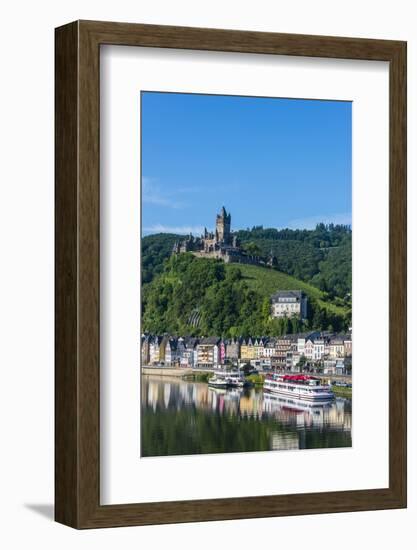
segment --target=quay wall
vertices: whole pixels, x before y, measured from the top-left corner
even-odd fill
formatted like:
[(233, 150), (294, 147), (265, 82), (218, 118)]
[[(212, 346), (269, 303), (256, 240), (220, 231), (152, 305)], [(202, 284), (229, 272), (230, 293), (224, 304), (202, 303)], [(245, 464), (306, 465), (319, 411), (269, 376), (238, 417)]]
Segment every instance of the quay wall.
[(174, 376), (181, 377), (193, 371), (188, 368), (180, 368), (158, 367), (152, 367), (148, 366), (146, 367), (142, 367), (142, 374), (149, 375), (166, 376), (170, 376), (170, 377)]

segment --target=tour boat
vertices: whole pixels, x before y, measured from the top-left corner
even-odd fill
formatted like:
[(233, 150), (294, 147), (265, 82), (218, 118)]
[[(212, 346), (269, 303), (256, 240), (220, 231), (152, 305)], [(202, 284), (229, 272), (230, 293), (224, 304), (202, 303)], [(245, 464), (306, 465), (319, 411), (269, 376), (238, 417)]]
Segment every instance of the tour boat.
[(248, 383), (240, 372), (234, 371), (217, 371), (213, 376), (209, 378), (208, 382), (209, 386), (220, 388), (225, 388), (230, 387), (237, 388), (241, 388), (247, 385)]
[(247, 385), (248, 383), (245, 379), (245, 377), (239, 372), (241, 371), (235, 371), (231, 372), (228, 372), (227, 374), (230, 386), (235, 387), (241, 388)]
[(334, 395), (329, 385), (322, 384), (320, 379), (309, 375), (299, 374), (295, 375), (285, 374), (272, 374), (267, 376), (264, 382), (263, 389), (272, 393), (283, 395), (288, 397), (300, 399), (308, 401), (323, 401), (333, 399)]
[(208, 385), (217, 388), (226, 388), (231, 386), (228, 376), (230, 374), (224, 371), (217, 371), (213, 376), (208, 379)]

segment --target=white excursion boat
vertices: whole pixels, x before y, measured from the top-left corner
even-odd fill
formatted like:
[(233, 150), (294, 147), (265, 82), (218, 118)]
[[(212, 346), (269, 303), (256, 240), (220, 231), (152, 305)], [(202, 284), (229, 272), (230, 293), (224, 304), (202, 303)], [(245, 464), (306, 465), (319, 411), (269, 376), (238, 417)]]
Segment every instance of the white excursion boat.
[(230, 386), (230, 384), (227, 377), (225, 376), (229, 373), (219, 371), (219, 372), (215, 373), (213, 376), (208, 379), (208, 385), (217, 388), (226, 388)]
[(263, 387), (264, 391), (267, 391), (289, 397), (309, 401), (323, 401), (335, 399), (330, 386), (321, 384), (320, 379), (309, 375), (305, 375), (301, 374), (297, 375), (271, 374), (266, 377)]
[(209, 386), (220, 388), (234, 387), (241, 388), (248, 384), (245, 379), (242, 373), (238, 371), (219, 371), (209, 378), (208, 382)]
[(227, 373), (230, 386), (235, 387), (243, 387), (246, 385), (246, 381), (244, 377), (240, 372), (241, 371), (233, 371)]

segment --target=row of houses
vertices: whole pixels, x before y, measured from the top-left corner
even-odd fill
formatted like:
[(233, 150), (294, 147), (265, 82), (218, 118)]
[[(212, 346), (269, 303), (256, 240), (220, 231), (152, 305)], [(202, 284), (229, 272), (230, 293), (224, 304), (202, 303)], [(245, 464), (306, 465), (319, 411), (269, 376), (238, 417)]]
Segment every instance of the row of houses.
[(220, 368), (226, 364), (238, 364), (249, 363), (255, 366), (268, 367), (289, 370), (297, 370), (297, 365), (307, 362), (313, 364), (322, 363), (326, 367), (336, 369), (336, 365), (343, 365), (345, 358), (350, 358), (352, 354), (352, 334), (332, 334), (317, 332), (306, 334), (297, 334), (278, 337), (243, 338), (224, 339), (216, 337), (199, 338), (189, 337), (173, 337), (169, 335), (159, 335), (143, 334), (141, 348), (142, 365), (157, 365), (208, 368)]

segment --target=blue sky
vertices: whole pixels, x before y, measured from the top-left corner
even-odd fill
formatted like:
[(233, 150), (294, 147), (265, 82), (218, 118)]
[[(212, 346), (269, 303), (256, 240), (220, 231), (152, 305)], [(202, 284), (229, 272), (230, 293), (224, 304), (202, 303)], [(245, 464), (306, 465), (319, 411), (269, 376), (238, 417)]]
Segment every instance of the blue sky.
[(223, 205), (232, 213), (232, 230), (261, 225), (269, 227), (313, 228), (318, 222), (351, 224), (351, 103), (347, 102), (167, 93), (142, 92), (142, 234), (166, 232), (199, 234), (204, 226), (213, 229), (216, 214)]

